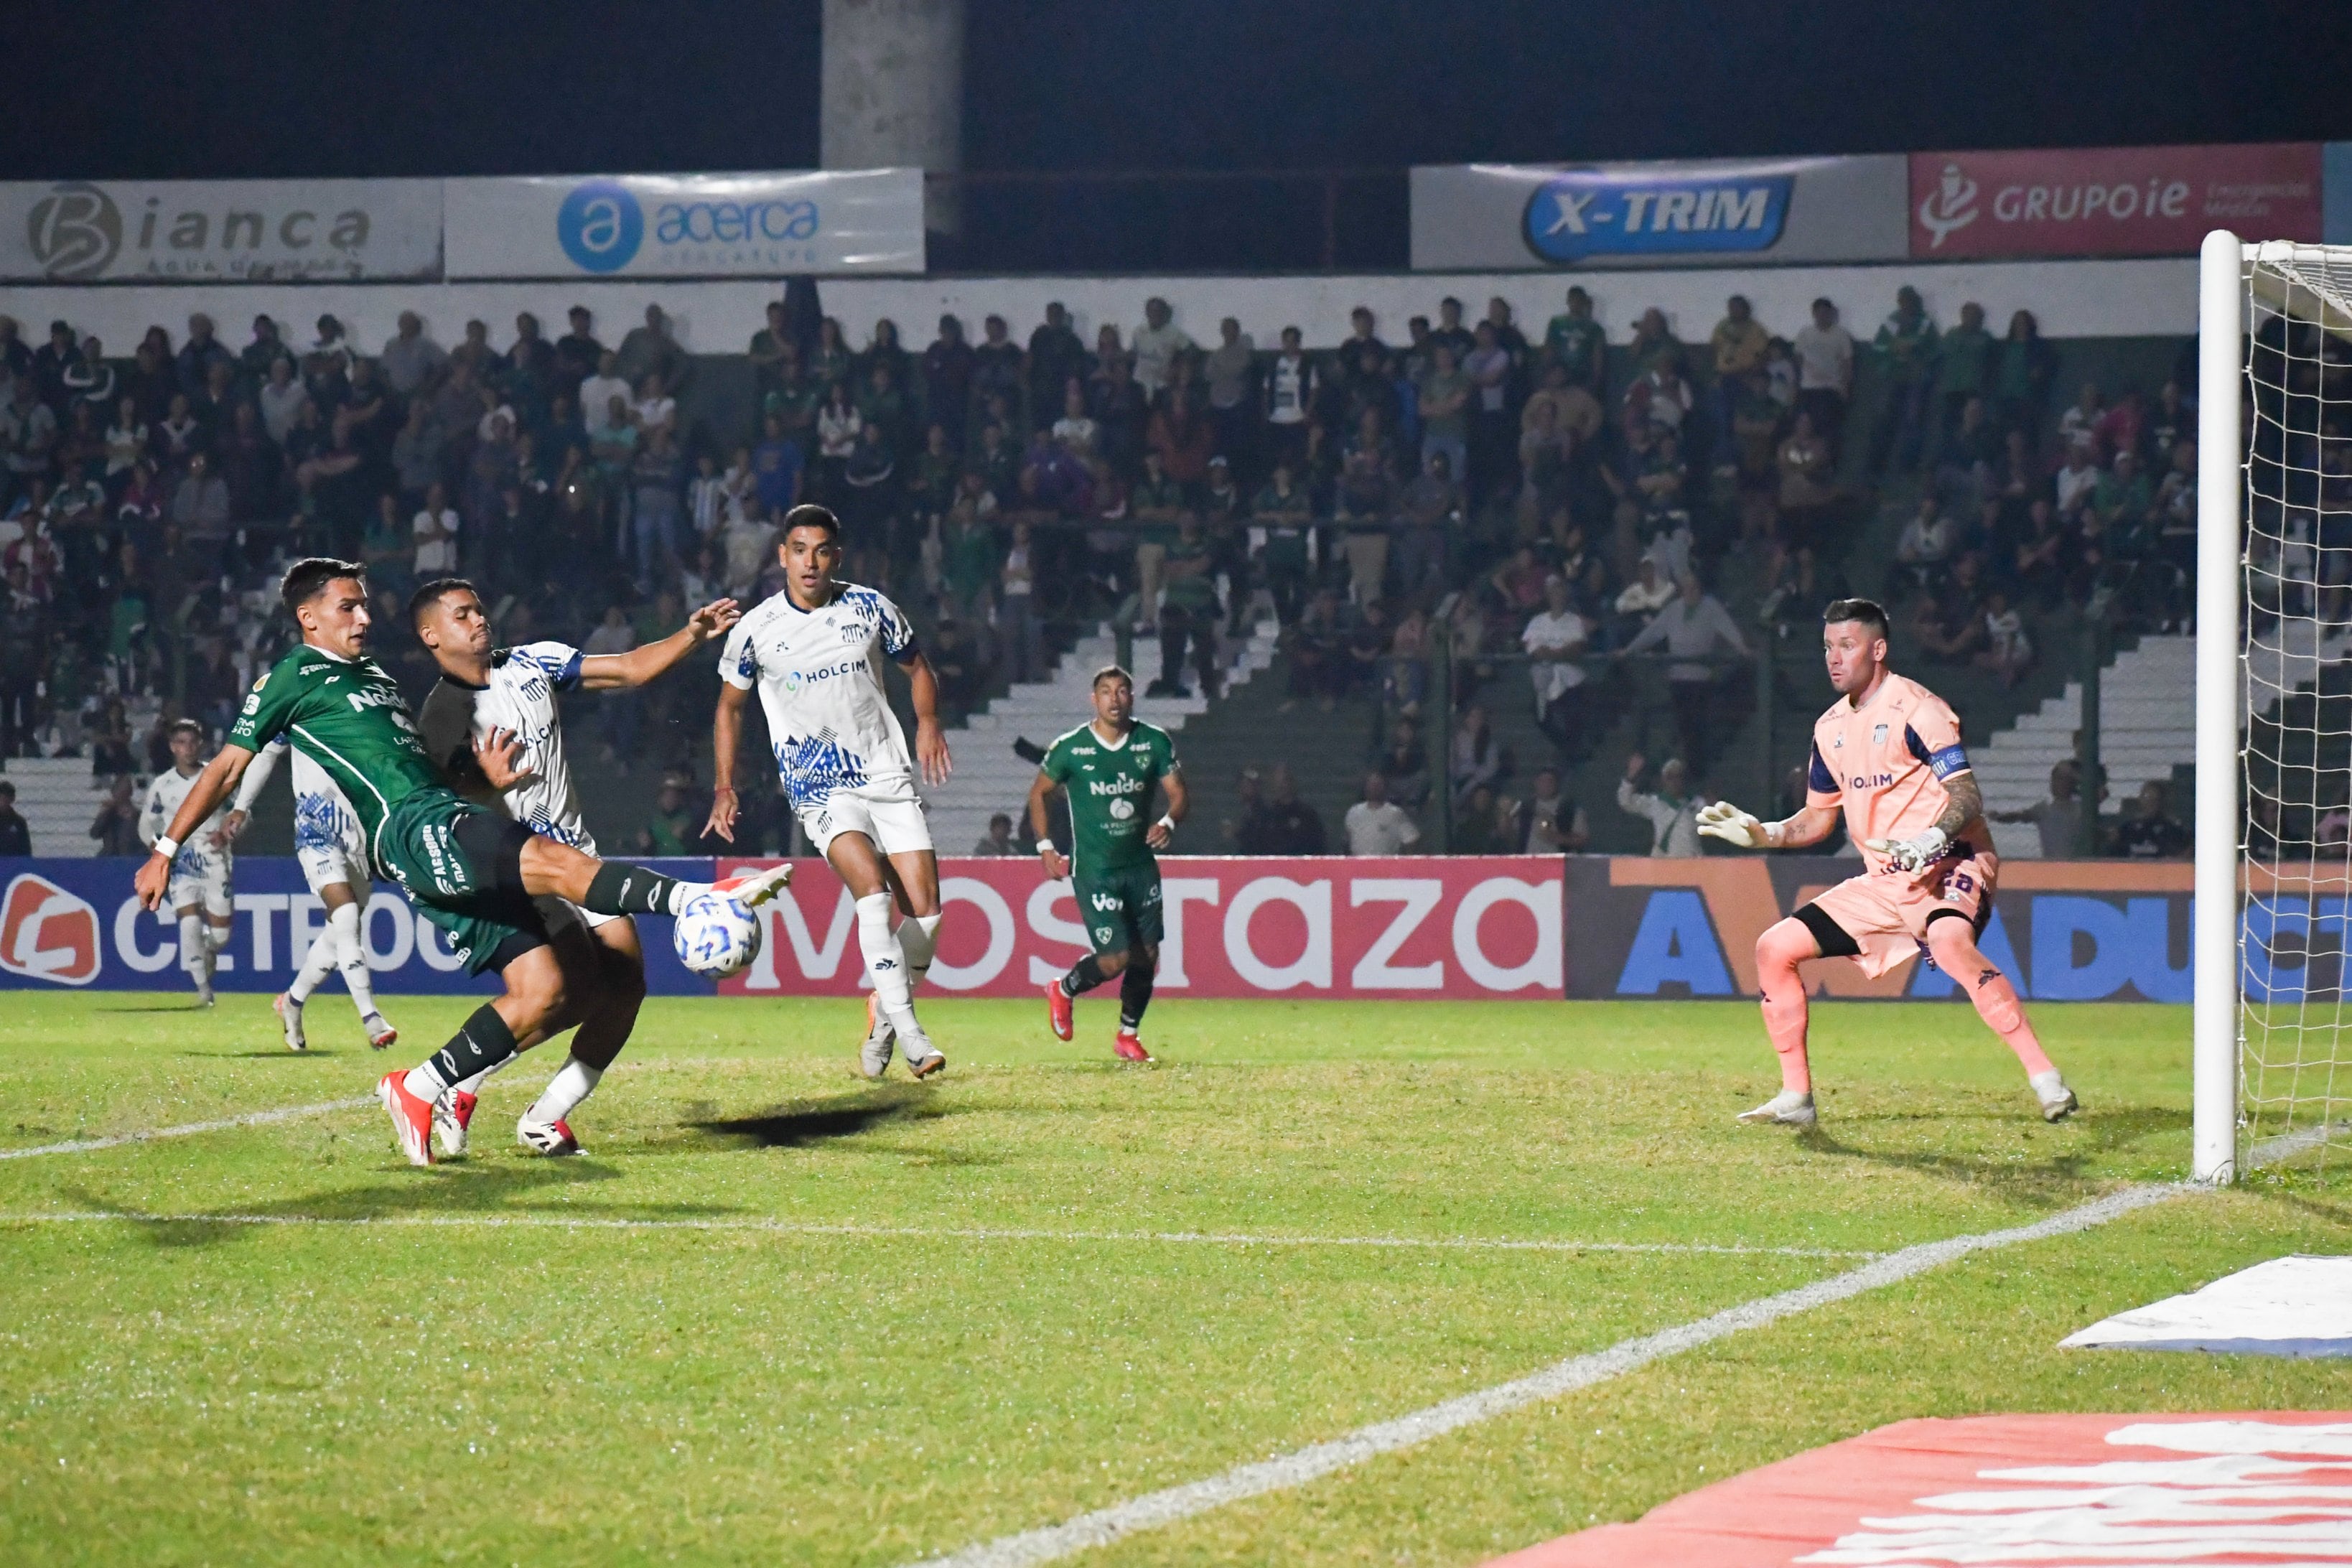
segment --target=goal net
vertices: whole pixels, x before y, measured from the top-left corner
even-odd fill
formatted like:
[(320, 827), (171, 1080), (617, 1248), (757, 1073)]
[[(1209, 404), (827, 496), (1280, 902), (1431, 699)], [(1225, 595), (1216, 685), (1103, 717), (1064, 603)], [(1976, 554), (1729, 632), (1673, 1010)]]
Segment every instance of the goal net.
[[(2228, 720), (2232, 752), (2227, 774), (2207, 765), (2203, 739), (2223, 718), (2200, 713), (2199, 837), (2222, 825), (2201, 809), (2210, 780), (2234, 781), (2227, 827), (2232, 887), (2200, 905), (2244, 906), (2235, 931), (2234, 1075), (2229, 1159), (2237, 1172), (2262, 1165), (2325, 1170), (2352, 1146), (2352, 1016), (2347, 1012), (2347, 895), (2352, 895), (2352, 249), (2277, 242), (2245, 244), (2221, 235), (2232, 253), (2232, 311), (2217, 311), (2214, 247), (2209, 241), (2201, 397), (2229, 406), (2200, 410), (2200, 464), (2209, 490), (2225, 491), (2238, 682)], [(2214, 535), (2221, 521), (2218, 495), (2200, 493), (2200, 536)], [(2199, 1148), (2220, 1140), (2200, 1095)], [(2200, 1028), (2200, 1074), (2222, 1082)], [(2224, 348), (2231, 386), (2210, 384)], [(2200, 641), (2223, 633), (2200, 616)]]

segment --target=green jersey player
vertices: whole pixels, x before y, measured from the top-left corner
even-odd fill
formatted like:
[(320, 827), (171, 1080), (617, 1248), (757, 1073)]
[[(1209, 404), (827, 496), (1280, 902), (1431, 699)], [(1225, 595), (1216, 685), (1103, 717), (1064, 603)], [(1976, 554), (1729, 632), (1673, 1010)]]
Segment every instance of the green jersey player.
[[(1054, 741), (1029, 795), (1028, 810), (1046, 874), (1055, 880), (1068, 876), (1093, 951), (1046, 988), (1050, 1024), (1060, 1039), (1074, 1037), (1073, 998), (1115, 976), (1121, 977), (1121, 1016), (1115, 1050), (1124, 1060), (1151, 1061), (1139, 1038), (1139, 1026), (1152, 992), (1163, 929), (1161, 882), (1155, 852), (1167, 848), (1189, 803), (1171, 736), (1159, 727), (1135, 721), (1133, 680), (1125, 669), (1110, 665), (1097, 673), (1092, 683), (1093, 720)], [(1047, 800), (1057, 784), (1068, 791), (1072, 841), (1066, 860), (1049, 837)], [(1150, 816), (1155, 786), (1166, 795), (1166, 810), (1154, 820)]]
[[(474, 1013), (449, 1043), (414, 1070), (385, 1074), (377, 1089), (411, 1164), (430, 1165), (433, 1108), (452, 1087), (579, 1023), (583, 998), (572, 994), (534, 898), (552, 895), (600, 914), (675, 913), (694, 895), (715, 890), (751, 908), (772, 898), (790, 874), (782, 865), (716, 886), (681, 882), (638, 867), (599, 860), (457, 795), (426, 754), (404, 700), (390, 677), (366, 653), (371, 620), (362, 569), (353, 563), (315, 557), (294, 563), (281, 584), (281, 598), (303, 640), (256, 682), (225, 745), (192, 784), (134, 885), (150, 910), (163, 901), (180, 843), (231, 795), (257, 751), (282, 736), (322, 768), (350, 800), (377, 874), (397, 881), (476, 973), (497, 969), (507, 989)], [(498, 731), (473, 742), (476, 762), (493, 789), (518, 783), (519, 738)]]

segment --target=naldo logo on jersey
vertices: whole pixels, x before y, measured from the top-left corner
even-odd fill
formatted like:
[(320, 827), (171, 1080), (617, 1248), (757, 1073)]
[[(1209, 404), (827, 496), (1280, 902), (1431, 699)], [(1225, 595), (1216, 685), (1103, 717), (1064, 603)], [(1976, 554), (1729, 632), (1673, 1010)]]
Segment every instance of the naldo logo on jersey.
[(1762, 251), (1776, 245), (1783, 233), (1795, 181), (1791, 174), (1661, 178), (1637, 170), (1565, 172), (1541, 184), (1529, 198), (1523, 214), (1522, 237), (1531, 251), (1544, 260), (1567, 263), (1601, 256)]

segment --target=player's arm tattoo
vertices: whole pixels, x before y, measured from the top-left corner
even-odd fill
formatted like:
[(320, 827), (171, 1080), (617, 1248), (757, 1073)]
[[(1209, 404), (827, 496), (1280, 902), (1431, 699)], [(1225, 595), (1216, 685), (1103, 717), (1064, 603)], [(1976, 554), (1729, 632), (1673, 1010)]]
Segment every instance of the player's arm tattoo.
[(1960, 773), (1944, 781), (1948, 795), (1948, 805), (1934, 825), (1949, 839), (1957, 838), (1960, 832), (1982, 814), (1982, 800), (1980, 788), (1972, 773)]
[(1803, 848), (1825, 840), (1835, 828), (1841, 815), (1840, 808), (1807, 805), (1780, 823), (1769, 825), (1768, 831), (1773, 848)]

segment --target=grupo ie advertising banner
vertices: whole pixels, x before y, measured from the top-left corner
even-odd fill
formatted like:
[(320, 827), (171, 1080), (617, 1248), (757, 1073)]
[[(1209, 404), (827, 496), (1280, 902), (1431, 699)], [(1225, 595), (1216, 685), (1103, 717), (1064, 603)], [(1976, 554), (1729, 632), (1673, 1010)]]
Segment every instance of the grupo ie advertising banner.
[[(1164, 941), (1156, 988), (1160, 996), (1328, 998), (1363, 1000), (1495, 998), (1557, 999), (1562, 993), (1561, 863), (1559, 858), (1162, 858)], [(1034, 859), (941, 859), (942, 925), (927, 986), (950, 994), (1032, 997), (1089, 949), (1070, 881), (1048, 882)], [(822, 860), (798, 861), (793, 887), (768, 909), (761, 953), (751, 969), (719, 984), (722, 994), (857, 995), (865, 980), (850, 895)]]
[(45, 283), (418, 279), (438, 277), (442, 259), (442, 184), (435, 180), (261, 180), (187, 182), (66, 181), (0, 183), (0, 281)]
[(451, 179), (444, 183), (448, 278), (453, 279), (677, 276), (773, 276), (794, 273), (920, 273), (925, 266), (923, 175), (919, 169), (804, 173)]
[[(141, 910), (131, 889), (140, 860), (117, 858), (0, 859), (0, 989), (188, 990), (191, 984), (180, 966), (176, 921), (169, 909), (158, 916)], [(324, 904), (310, 892), (292, 858), (239, 857), (233, 871), (234, 927), (214, 983), (220, 990), (274, 993), (286, 989), (324, 923)], [(388, 994), (497, 992), (496, 976), (468, 977), (441, 933), (392, 886), (377, 884), (365, 908), (362, 936), (376, 990)], [(640, 919), (649, 988), (663, 994), (708, 994), (711, 986), (688, 973), (675, 957), (668, 920)], [(709, 860), (660, 860), (648, 863), (678, 876), (707, 878)]]
[(1567, 165), (1419, 165), (1411, 172), (1412, 266), (1418, 270), (1475, 270), (1891, 260), (1907, 254), (1905, 163), (1900, 155)]
[[(1732, 858), (1572, 858), (1568, 863), (1568, 994), (1572, 997), (1755, 997), (1758, 991), (1753, 945), (1768, 927), (1832, 884), (1862, 870), (1860, 859), (1785, 856)], [(2011, 861), (2001, 864), (1995, 907), (1979, 945), (2032, 999), (2049, 1001), (2137, 1000), (2186, 1004), (2190, 998), (2191, 866), (2185, 863)], [(1947, 975), (1915, 958), (1873, 981), (1844, 959), (1823, 959), (1804, 966), (1814, 994), (1846, 998), (1941, 999), (1963, 994)], [(2280, 974), (2301, 974), (2302, 925), (2290, 910), (2278, 918)], [(2271, 935), (2250, 909), (2247, 933), (2266, 944)], [(2344, 901), (2339, 896), (2333, 909), (2340, 933)]]
[(1910, 255), (1918, 259), (2192, 255), (2210, 229), (2228, 228), (2250, 237), (2315, 241), (2323, 237), (2322, 146), (2316, 142), (1918, 153), (1910, 156)]

